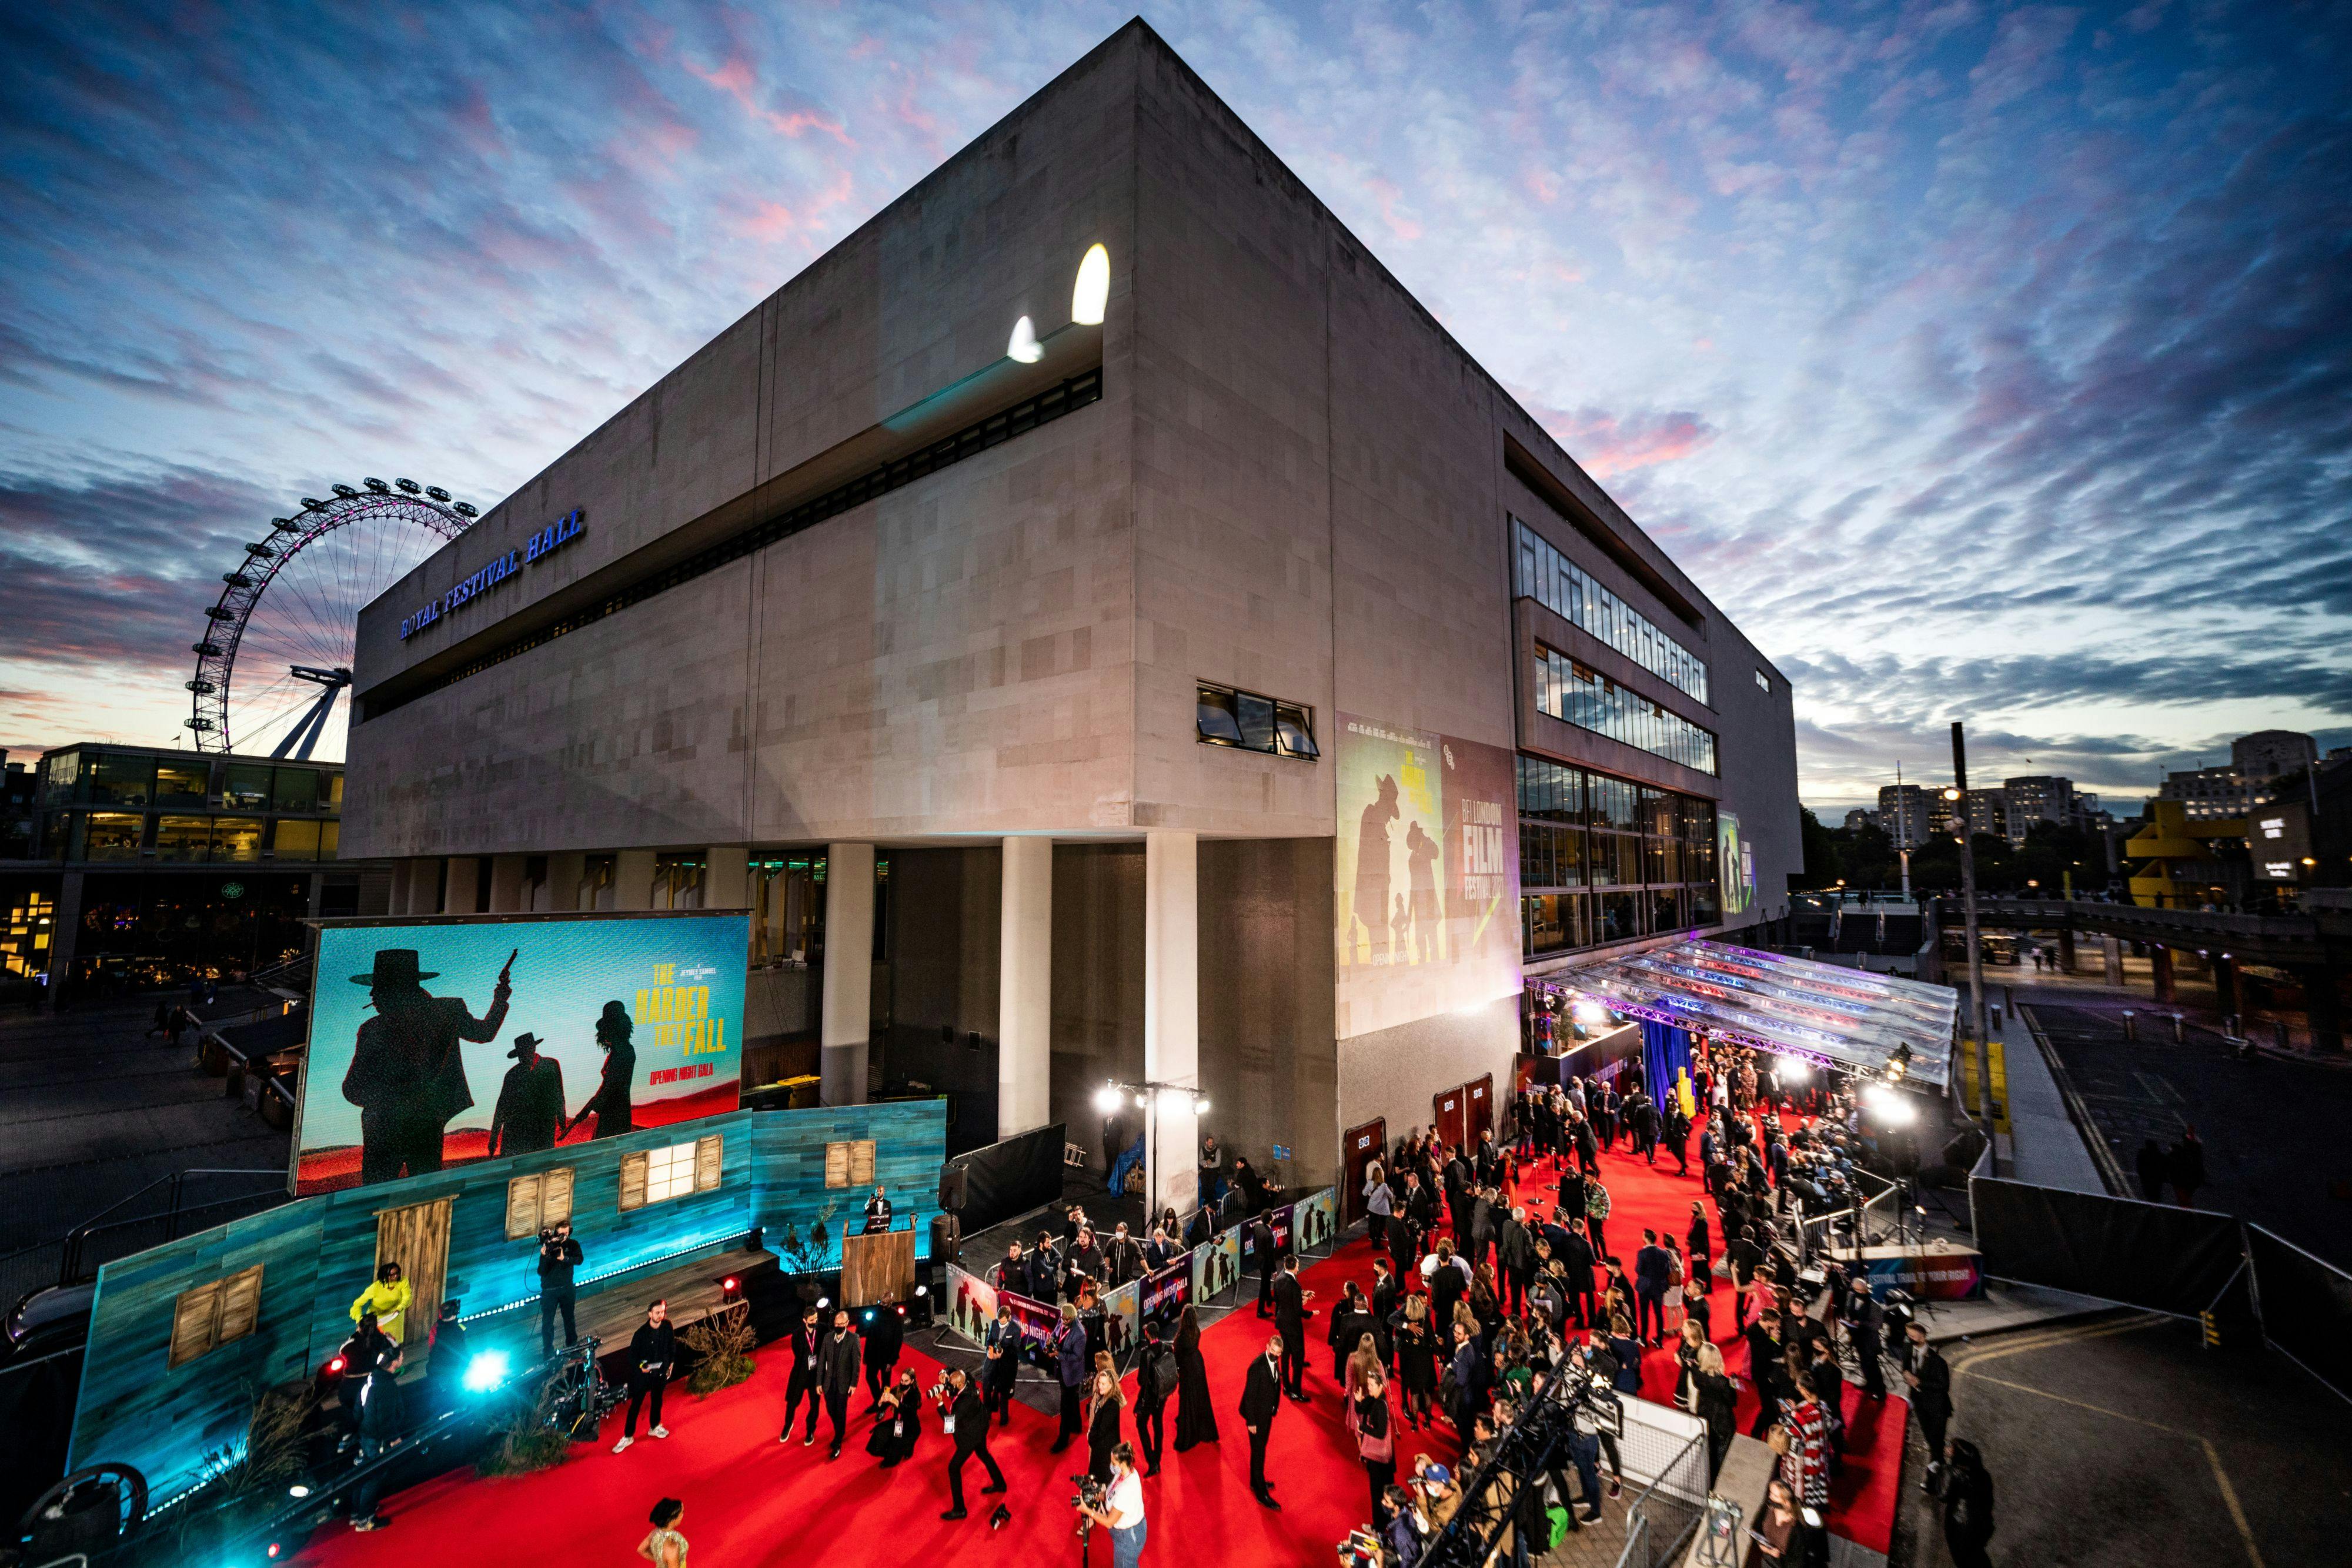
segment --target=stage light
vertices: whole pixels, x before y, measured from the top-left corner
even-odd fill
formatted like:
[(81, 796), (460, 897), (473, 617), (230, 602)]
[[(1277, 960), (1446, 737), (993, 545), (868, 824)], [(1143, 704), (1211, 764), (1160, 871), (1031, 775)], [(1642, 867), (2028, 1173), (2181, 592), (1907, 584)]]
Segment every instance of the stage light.
[(1116, 1086), (1106, 1085), (1097, 1092), (1094, 1098), (1095, 1108), (1102, 1113), (1108, 1114), (1118, 1110), (1123, 1103), (1124, 1096)]
[(1777, 1058), (1775, 1063), (1775, 1073), (1785, 1082), (1803, 1082), (1810, 1076), (1811, 1065), (1803, 1059), (1796, 1056), (1783, 1055)]
[(1599, 1002), (1589, 1000), (1581, 1000), (1573, 1005), (1572, 1015), (1576, 1021), (1589, 1025), (1598, 1024), (1606, 1021), (1609, 1015), (1607, 1008)]
[(468, 1393), (485, 1393), (496, 1388), (508, 1378), (509, 1368), (509, 1358), (504, 1351), (490, 1350), (477, 1354), (467, 1364), (462, 1377), (462, 1385)]
[(298, 1482), (289, 1486), (289, 1495), (297, 1500), (306, 1498), (310, 1495), (310, 1489), (305, 1484)]
[(928, 1296), (928, 1287), (923, 1285), (917, 1285), (914, 1294), (919, 1298)]
[(1105, 319), (1109, 284), (1109, 262), (1107, 248), (1098, 243), (1090, 246), (1085, 254), (1076, 276), (1071, 313), (1075, 323), (1099, 326)]
[(1139, 1110), (1149, 1109), (1150, 1103), (1148, 1096), (1139, 1092), (1134, 1097), (1135, 1107)]
[(1208, 1114), (1212, 1108), (1210, 1100), (1205, 1097), (1198, 1097), (1194, 1102), (1193, 1110), (1196, 1116), (1203, 1116)]
[(1016, 320), (1005, 352), (1008, 358), (1022, 363), (1034, 363), (1043, 358), (1043, 350), (1037, 339), (1030, 318), (1024, 314)]
[(345, 1369), (346, 1362), (342, 1356), (337, 1355), (330, 1358), (325, 1364), (324, 1371), (331, 1375), (341, 1375)]
[(816, 1305), (821, 1311), (830, 1306), (829, 1298), (821, 1296), (817, 1299)]

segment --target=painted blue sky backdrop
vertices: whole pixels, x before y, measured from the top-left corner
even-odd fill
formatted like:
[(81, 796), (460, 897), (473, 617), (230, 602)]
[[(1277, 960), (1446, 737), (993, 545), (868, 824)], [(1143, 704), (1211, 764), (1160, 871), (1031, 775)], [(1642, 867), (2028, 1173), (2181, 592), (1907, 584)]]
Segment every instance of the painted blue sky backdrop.
[[(1147, 8), (1153, 26), (1733, 614), (1795, 682), (1805, 798), (1827, 808), (1948, 766), (1946, 723), (1969, 718), (1979, 772), (2059, 771), (2134, 804), (2165, 767), (2219, 759), (2231, 733), (2277, 724), (2352, 742), (2352, 11), (2314, 0), (2063, 7), (1924, 0), (1599, 5), (1339, 3), (1295, 8), (1219, 0)], [(14, 6), (0, 27), (0, 745), (171, 738), (185, 716), (186, 648), (238, 547), (298, 496), (364, 475), (411, 475), (486, 505), (504, 495), (1127, 19), (1127, 5), (839, 3), (789, 5)]]

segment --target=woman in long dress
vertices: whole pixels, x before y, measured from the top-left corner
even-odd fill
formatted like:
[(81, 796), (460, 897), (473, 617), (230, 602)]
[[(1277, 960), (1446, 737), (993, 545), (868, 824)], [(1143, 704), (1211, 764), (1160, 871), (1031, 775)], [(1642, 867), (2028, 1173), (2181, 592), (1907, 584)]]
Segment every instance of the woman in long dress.
[(1179, 1371), (1179, 1408), (1175, 1448), (1181, 1453), (1200, 1443), (1218, 1441), (1219, 1435), (1200, 1343), (1201, 1333), (1193, 1307), (1187, 1305), (1181, 1312), (1174, 1343)]

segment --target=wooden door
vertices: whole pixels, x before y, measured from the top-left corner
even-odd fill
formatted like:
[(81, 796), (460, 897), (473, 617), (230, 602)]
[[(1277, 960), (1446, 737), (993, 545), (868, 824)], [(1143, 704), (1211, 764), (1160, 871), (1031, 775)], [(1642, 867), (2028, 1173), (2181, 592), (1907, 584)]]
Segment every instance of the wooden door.
[(377, 1266), (396, 1261), (412, 1288), (413, 1301), (400, 1327), (400, 1338), (406, 1348), (410, 1371), (422, 1367), (445, 1287), (454, 1199), (446, 1197), (430, 1202), (378, 1212)]
[(1463, 1148), (1465, 1124), (1464, 1088), (1458, 1085), (1433, 1096), (1433, 1124), (1442, 1145)]
[(1343, 1135), (1343, 1166), (1345, 1174), (1339, 1197), (1340, 1222), (1342, 1228), (1363, 1217), (1367, 1209), (1363, 1190), (1368, 1167), (1377, 1160), (1385, 1166), (1386, 1141), (1384, 1118), (1378, 1118), (1347, 1131)]
[(1463, 1086), (1465, 1107), (1465, 1134), (1468, 1145), (1475, 1148), (1482, 1134), (1495, 1130), (1496, 1122), (1493, 1100), (1493, 1075), (1489, 1073)]

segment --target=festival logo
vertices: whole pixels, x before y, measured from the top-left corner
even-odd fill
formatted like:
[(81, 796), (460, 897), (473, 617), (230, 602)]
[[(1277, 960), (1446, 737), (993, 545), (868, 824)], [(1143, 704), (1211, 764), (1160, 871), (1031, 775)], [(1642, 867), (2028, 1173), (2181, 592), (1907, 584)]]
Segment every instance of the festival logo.
[(296, 1145), (295, 1193), (299, 1196), (439, 1171), (446, 1166), (535, 1152), (730, 1112), (738, 1106), (748, 917), (740, 912), (352, 924), (322, 926)]

